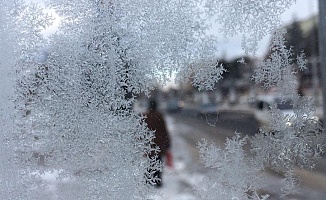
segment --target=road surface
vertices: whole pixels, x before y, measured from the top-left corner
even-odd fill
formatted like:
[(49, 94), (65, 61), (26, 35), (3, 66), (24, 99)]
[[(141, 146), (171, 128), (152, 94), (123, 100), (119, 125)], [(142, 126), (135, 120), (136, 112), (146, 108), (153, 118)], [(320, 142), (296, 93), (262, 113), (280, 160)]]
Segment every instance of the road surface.
[[(168, 125), (173, 128), (172, 139), (174, 136), (181, 137), (185, 142), (187, 147), (178, 151), (184, 151), (191, 156), (191, 164), (185, 167), (190, 174), (205, 175), (209, 170), (202, 165), (199, 158), (199, 154), (196, 145), (203, 138), (213, 142), (218, 145), (223, 146), (225, 141), (226, 137), (232, 137), (235, 132), (251, 137), (258, 132), (258, 124), (250, 114), (235, 114), (223, 116), (222, 119), (217, 120), (216, 117), (209, 117), (197, 116), (195, 110), (184, 110), (179, 113), (166, 114)], [(322, 157), (317, 166), (317, 170), (311, 171), (297, 169), (295, 174), (299, 175), (302, 180), (297, 192), (292, 195), (289, 195), (285, 197), (280, 197), (283, 175), (270, 170), (267, 173), (268, 180), (266, 180), (266, 186), (262, 191), (271, 195), (270, 200), (278, 199), (283, 200), (321, 200), (326, 199), (326, 158)], [(248, 145), (245, 149), (249, 149)], [(179, 155), (185, 154), (184, 152)]]

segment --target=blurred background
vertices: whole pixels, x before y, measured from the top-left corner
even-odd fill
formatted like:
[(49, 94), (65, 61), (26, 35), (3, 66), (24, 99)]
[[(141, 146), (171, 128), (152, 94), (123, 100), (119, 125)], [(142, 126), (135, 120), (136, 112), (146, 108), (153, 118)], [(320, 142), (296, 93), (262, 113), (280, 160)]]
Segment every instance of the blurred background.
[[(204, 138), (217, 144), (223, 146), (226, 138), (234, 136), (235, 132), (251, 137), (259, 131), (259, 127), (268, 125), (267, 117), (270, 106), (275, 103), (284, 114), (290, 114), (294, 112), (290, 101), (280, 105), (280, 99), (276, 94), (277, 88), (263, 89), (261, 85), (255, 83), (252, 79), (253, 73), (260, 61), (268, 58), (270, 54), (270, 37), (266, 43), (265, 49), (259, 52), (266, 52), (257, 57), (250, 57), (235, 53), (231, 54), (227, 50), (221, 53), (217, 60), (224, 65), (227, 71), (211, 91), (199, 91), (190, 84), (191, 80), (187, 83), (176, 83), (172, 81), (163, 87), (159, 87), (150, 94), (158, 100), (160, 109), (165, 115), (172, 136), (173, 150), (176, 165), (174, 169), (166, 169), (164, 180), (168, 184), (161, 189), (164, 194), (156, 199), (196, 199), (191, 193), (193, 185), (200, 182), (199, 179), (205, 176), (210, 169), (205, 169), (200, 162), (197, 147), (197, 142)], [(286, 38), (288, 47), (292, 47), (294, 54), (293, 60), (304, 50), (307, 61), (307, 68), (296, 74), (298, 94), (314, 98), (315, 114), (314, 119), (323, 123), (323, 106), (321, 69), (319, 61), (318, 38), (318, 15), (314, 0), (310, 6), (308, 1), (304, 1), (306, 7), (299, 6), (298, 10), (291, 10), (286, 15), (284, 27), (287, 31)], [(301, 177), (301, 184), (297, 192), (286, 197), (280, 197), (283, 175), (271, 170), (267, 172), (268, 180), (263, 192), (271, 194), (270, 199), (324, 199), (326, 195), (326, 159), (324, 154), (317, 162), (316, 169), (312, 171), (297, 169), (295, 173)], [(145, 113), (148, 109), (148, 98), (144, 95), (139, 95), (137, 102), (134, 106), (134, 110), (139, 113)], [(229, 44), (228, 49), (236, 48)], [(300, 11), (305, 13), (300, 17)]]

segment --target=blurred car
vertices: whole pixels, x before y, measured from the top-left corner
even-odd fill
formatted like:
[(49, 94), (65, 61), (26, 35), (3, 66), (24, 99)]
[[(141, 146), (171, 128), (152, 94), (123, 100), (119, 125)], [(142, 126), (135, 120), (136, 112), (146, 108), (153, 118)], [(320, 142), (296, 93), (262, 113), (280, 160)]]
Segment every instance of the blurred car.
[(218, 107), (217, 103), (203, 103), (198, 106), (197, 114), (203, 116), (213, 116), (217, 115), (217, 111)]
[(180, 100), (175, 99), (172, 99), (168, 100), (168, 101), (166, 105), (166, 111), (170, 113), (173, 113), (181, 111), (181, 110), (184, 106), (184, 102)]
[(286, 115), (290, 117), (294, 116), (293, 104), (292, 100), (286, 100), (288, 99), (283, 100), (274, 95), (261, 95), (256, 98), (254, 106), (254, 117), (257, 121), (259, 126), (262, 127), (268, 127), (269, 125), (269, 118), (270, 110), (272, 105), (276, 104), (276, 107), (281, 110), (285, 117), (285, 115)]
[[(271, 95), (263, 95), (257, 97), (255, 102), (254, 117), (257, 121), (260, 127), (264, 127), (268, 129), (270, 125), (269, 118), (271, 106), (274, 105), (281, 111), (286, 118), (287, 119), (285, 122), (288, 126), (292, 126), (293, 122), (296, 118), (297, 117), (294, 111), (293, 106), (293, 102), (291, 99), (281, 98)], [(316, 116), (312, 116), (305, 118), (303, 115), (303, 121), (304, 119), (302, 126), (306, 126), (303, 124), (312, 123), (318, 123), (320, 119)]]

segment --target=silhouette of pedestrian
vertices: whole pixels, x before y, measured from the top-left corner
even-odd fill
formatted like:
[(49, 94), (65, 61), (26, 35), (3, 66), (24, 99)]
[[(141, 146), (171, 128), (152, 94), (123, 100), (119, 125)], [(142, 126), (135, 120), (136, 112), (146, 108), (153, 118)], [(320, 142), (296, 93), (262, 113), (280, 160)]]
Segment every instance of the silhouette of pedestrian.
[[(166, 127), (166, 124), (162, 114), (157, 110), (157, 103), (154, 99), (150, 99), (149, 104), (149, 110), (145, 115), (145, 122), (146, 122), (149, 129), (155, 132), (154, 144), (154, 148), (158, 146), (160, 150), (156, 155), (154, 152), (150, 155), (153, 158), (157, 155), (156, 159), (161, 162), (163, 158), (167, 153), (170, 147), (170, 136)], [(159, 180), (155, 183), (157, 187), (161, 187), (162, 185), (162, 171), (158, 170), (155, 170), (154, 175), (154, 177), (158, 178)]]

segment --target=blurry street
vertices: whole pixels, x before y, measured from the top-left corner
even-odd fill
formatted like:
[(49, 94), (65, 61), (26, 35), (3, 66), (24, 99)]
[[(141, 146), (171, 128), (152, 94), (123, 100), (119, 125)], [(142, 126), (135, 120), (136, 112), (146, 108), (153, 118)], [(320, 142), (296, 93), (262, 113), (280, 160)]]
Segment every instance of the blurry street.
[[(256, 122), (252, 116), (244, 113), (238, 114), (234, 112), (224, 115), (218, 120), (214, 117), (197, 116), (196, 111), (190, 107), (185, 107), (182, 111), (175, 113), (167, 113), (165, 114), (172, 139), (172, 150), (174, 157), (174, 167), (170, 168), (166, 167), (163, 176), (163, 187), (159, 190), (160, 194), (154, 199), (161, 200), (188, 200), (199, 199), (195, 195), (192, 189), (196, 184), (200, 184), (201, 179), (206, 175), (209, 169), (205, 168), (199, 159), (198, 151), (196, 147), (197, 143), (203, 138), (218, 145), (223, 146), (226, 137), (232, 137), (235, 132), (246, 134), (250, 137), (258, 131), (258, 127)], [(267, 193), (271, 195), (269, 199), (276, 200), (281, 200), (285, 199), (292, 200), (321, 200), (326, 198), (326, 158), (322, 157), (318, 163), (316, 170), (312, 171), (308, 171), (297, 169), (296, 172), (302, 180), (301, 184), (296, 193), (284, 197), (280, 197), (282, 184), (282, 175), (272, 171), (268, 172), (265, 186), (262, 190), (262, 194)]]
[[(224, 147), (226, 137), (231, 138), (235, 132), (252, 137), (258, 130), (258, 125), (252, 115), (244, 112), (238, 113), (234, 111), (226, 112), (222, 115), (220, 115), (218, 120), (213, 116), (207, 117), (199, 115), (194, 107), (185, 106), (181, 111), (171, 113), (167, 112), (164, 114), (171, 137), (172, 141), (173, 167), (165, 166), (162, 179), (163, 183), (161, 188), (152, 188), (156, 195), (152, 196), (155, 200), (201, 200), (195, 193), (194, 188), (202, 183), (202, 179), (207, 176), (210, 171), (214, 172), (214, 169), (209, 169), (204, 167), (199, 158), (197, 143), (204, 138), (209, 142), (213, 142), (219, 146)], [(285, 197), (280, 197), (284, 177), (271, 170), (266, 173), (267, 178), (261, 190), (261, 194), (270, 194), (269, 200), (324, 200), (326, 196), (326, 157), (324, 156), (318, 162), (316, 169), (311, 171), (297, 169), (296, 174), (301, 178), (301, 185), (294, 193)], [(61, 184), (69, 184), (70, 180), (68, 179), (61, 183), (56, 180), (57, 172), (52, 173), (46, 173), (41, 176), (49, 183), (49, 188), (47, 191), (53, 195), (53, 199), (58, 199), (56, 196), (56, 188)], [(247, 145), (245, 150), (249, 150), (249, 145)], [(216, 200), (220, 197), (214, 197)]]

